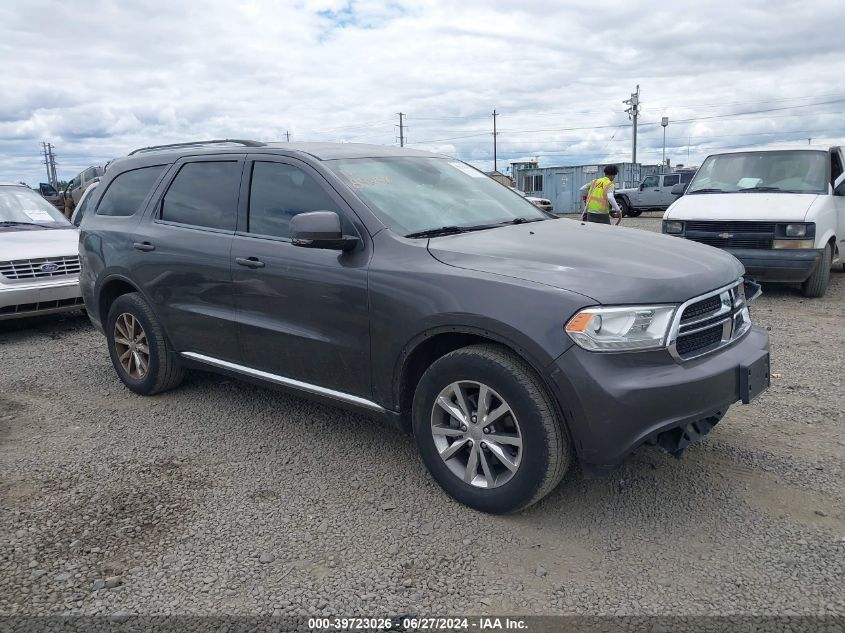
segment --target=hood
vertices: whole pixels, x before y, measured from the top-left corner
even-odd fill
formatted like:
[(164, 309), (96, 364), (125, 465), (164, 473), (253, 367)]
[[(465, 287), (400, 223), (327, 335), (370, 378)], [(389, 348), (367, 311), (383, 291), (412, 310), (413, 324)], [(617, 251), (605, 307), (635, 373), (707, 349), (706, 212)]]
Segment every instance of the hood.
[(803, 221), (811, 205), (818, 198), (818, 194), (761, 193), (691, 194), (682, 196), (671, 205), (664, 216), (664, 219), (690, 220), (733, 221)]
[(629, 187), (627, 188), (615, 188), (614, 191), (614, 195), (617, 195), (621, 193), (629, 193), (640, 192), (639, 187)]
[(50, 257), (69, 256), (78, 256), (79, 231), (74, 228), (63, 229), (27, 230), (0, 232), (0, 257), (4, 261)]
[(676, 303), (725, 285), (741, 276), (745, 270), (737, 259), (723, 251), (687, 240), (641, 230), (587, 223), (565, 219), (558, 219), (435, 238), (429, 240), (429, 252), (438, 260), (448, 265), (545, 284), (582, 294), (602, 304)]

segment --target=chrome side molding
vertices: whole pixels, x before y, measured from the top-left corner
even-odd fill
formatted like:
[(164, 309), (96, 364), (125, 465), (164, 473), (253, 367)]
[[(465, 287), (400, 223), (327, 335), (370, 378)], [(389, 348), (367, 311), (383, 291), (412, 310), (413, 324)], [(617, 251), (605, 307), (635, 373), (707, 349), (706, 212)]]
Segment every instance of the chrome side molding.
[(245, 366), (193, 352), (181, 352), (179, 356), (211, 366), (235, 372), (301, 391), (352, 404), (378, 412), (385, 412), (384, 407), (372, 401), (353, 395), (312, 384)]

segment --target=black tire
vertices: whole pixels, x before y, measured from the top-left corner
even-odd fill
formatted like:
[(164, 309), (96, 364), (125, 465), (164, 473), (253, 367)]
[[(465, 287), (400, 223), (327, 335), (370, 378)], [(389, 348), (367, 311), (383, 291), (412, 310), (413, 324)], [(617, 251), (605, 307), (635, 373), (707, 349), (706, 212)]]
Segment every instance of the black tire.
[[(105, 329), (109, 352), (114, 367), (122, 382), (132, 391), (141, 395), (153, 395), (174, 388), (180, 384), (184, 376), (184, 369), (177, 364), (174, 354), (166, 337), (151, 308), (139, 293), (128, 293), (118, 297), (110, 307)], [(141, 326), (147, 342), (148, 360), (146, 371), (140, 376), (132, 376), (120, 361), (116, 347), (115, 322), (124, 314), (133, 316)]]
[(622, 213), (625, 217), (629, 216), (631, 209), (628, 199), (623, 197), (618, 200), (618, 203)]
[[(532, 368), (522, 359), (505, 348), (494, 344), (479, 344), (453, 351), (434, 362), (423, 375), (416, 389), (413, 404), (413, 431), (422, 460), (438, 484), (457, 501), (481, 511), (496, 514), (515, 512), (534, 504), (546, 495), (560, 482), (571, 464), (571, 443), (544, 386)], [(439, 394), (452, 383), (465, 380), (481, 382), (502, 396), (519, 421), (522, 444), (519, 466), (505, 483), (491, 488), (475, 487), (455, 475), (441, 458), (432, 435), (432, 412)]]
[(811, 276), (807, 280), (802, 283), (802, 293), (805, 297), (814, 298), (818, 298), (824, 296), (829, 282), (832, 257), (831, 247), (828, 243), (824, 249), (822, 259), (819, 263), (817, 268)]

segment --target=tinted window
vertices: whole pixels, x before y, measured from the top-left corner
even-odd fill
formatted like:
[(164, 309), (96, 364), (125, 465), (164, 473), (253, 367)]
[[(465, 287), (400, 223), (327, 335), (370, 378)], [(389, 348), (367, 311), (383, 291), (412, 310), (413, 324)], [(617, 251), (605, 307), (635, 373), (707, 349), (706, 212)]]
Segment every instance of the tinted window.
[(165, 166), (152, 166), (122, 173), (115, 178), (104, 194), (97, 209), (97, 215), (118, 216), (131, 216), (138, 210), (146, 198)]
[(187, 163), (182, 167), (164, 197), (161, 215), (161, 220), (202, 227), (229, 230), (234, 230), (236, 220), (238, 191), (240, 182), (241, 165), (233, 161)]
[(286, 164), (266, 162), (255, 162), (253, 168), (250, 191), (248, 229), (249, 233), (279, 237), (289, 237), (289, 222), (293, 216), (303, 212), (322, 210), (339, 211), (336, 205), (324, 189), (312, 178), (300, 169)]
[(664, 177), (663, 186), (667, 187), (672, 186), (679, 183), (680, 179), (680, 175), (666, 175)]
[(695, 172), (683, 172), (681, 175), (681, 181), (685, 184), (689, 183), (692, 179), (695, 174)]
[(642, 183), (644, 187), (656, 187), (658, 183), (658, 176), (649, 176), (644, 179)]

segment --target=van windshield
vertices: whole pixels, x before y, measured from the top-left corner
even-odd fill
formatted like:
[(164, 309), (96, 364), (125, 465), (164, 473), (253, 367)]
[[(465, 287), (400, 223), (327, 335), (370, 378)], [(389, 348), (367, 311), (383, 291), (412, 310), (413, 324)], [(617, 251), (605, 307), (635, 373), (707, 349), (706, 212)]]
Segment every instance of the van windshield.
[(786, 151), (770, 151), (748, 152), (714, 155), (706, 159), (685, 194), (707, 193), (762, 192), (811, 193), (818, 194), (827, 193), (828, 175), (827, 162), (828, 152), (814, 150), (790, 150)]
[(481, 172), (457, 160), (421, 157), (390, 157), (331, 160), (325, 163), (345, 181), (383, 222), (393, 230), (403, 235), (435, 230), (442, 227), (478, 227), (511, 222), (542, 220), (550, 218), (525, 199)]

